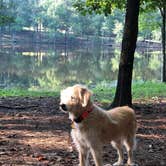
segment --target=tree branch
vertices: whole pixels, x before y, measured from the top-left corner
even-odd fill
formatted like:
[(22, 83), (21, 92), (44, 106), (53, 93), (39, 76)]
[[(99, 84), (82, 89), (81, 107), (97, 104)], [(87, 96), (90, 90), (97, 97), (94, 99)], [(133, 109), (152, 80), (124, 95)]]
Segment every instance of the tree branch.
[(159, 9), (162, 16), (163, 18), (164, 14), (164, 11), (162, 7), (160, 6), (158, 6)]

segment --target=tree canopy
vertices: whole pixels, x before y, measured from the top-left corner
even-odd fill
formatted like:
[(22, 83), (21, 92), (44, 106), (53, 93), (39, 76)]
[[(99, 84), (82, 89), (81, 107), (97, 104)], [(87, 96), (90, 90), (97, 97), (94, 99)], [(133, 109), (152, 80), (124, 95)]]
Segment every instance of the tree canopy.
[[(87, 9), (85, 7), (84, 1), (76, 0), (78, 1), (67, 0), (63, 1), (57, 0), (23, 0), (25, 1), (19, 0), (1, 0), (1, 5), (3, 1), (4, 7), (0, 10), (2, 19), (0, 19), (4, 30), (10, 26), (10, 30), (16, 31), (27, 30), (39, 30), (56, 33), (62, 33), (65, 29), (68, 33), (79, 36), (86, 35), (93, 35), (116, 36), (117, 37), (116, 41), (120, 41), (122, 36), (122, 32), (124, 23), (124, 16), (125, 0), (106, 0), (94, 1), (92, 2), (97, 2), (93, 7), (96, 6), (95, 11), (92, 11), (93, 8), (91, 7), (92, 1), (88, 0), (86, 5), (89, 6)], [(156, 11), (154, 13), (147, 9), (142, 12), (139, 20), (139, 24), (140, 28), (139, 35), (142, 38), (153, 38), (160, 39), (160, 31), (159, 27), (161, 26), (160, 12)], [(74, 7), (78, 9), (82, 7), (87, 10), (82, 10), (83, 15), (78, 12), (76, 12)], [(87, 14), (89, 11), (90, 11), (91, 15)], [(15, 21), (11, 23), (11, 19)], [(149, 21), (152, 26), (149, 26)], [(143, 0), (142, 2), (142, 9), (143, 7)], [(75, 4), (73, 8), (73, 3)], [(5, 15), (5, 20), (3, 19)], [(118, 8), (123, 10), (116, 9)], [(107, 15), (107, 17), (104, 16)], [(151, 17), (151, 19), (148, 18)]]
[[(129, 0), (116, 0), (118, 1), (110, 0), (85, 0), (87, 1), (81, 0), (77, 0), (74, 5), (76, 9), (82, 13), (83, 14), (89, 13), (91, 14), (94, 12), (100, 14), (105, 14), (106, 16), (110, 14), (111, 14), (112, 10), (115, 8), (123, 9), (125, 4), (127, 8), (127, 2), (128, 4)], [(164, 0), (140, 0), (140, 10), (145, 13), (155, 11), (156, 13), (159, 9), (162, 20), (160, 25), (161, 29), (162, 43), (163, 61), (163, 82), (166, 82), (166, 1)], [(154, 28), (152, 27), (160, 24), (152, 24), (154, 23), (148, 25), (152, 28)], [(142, 21), (144, 18), (145, 17), (142, 17)], [(141, 24), (143, 29), (143, 24)], [(146, 33), (146, 31), (143, 32)], [(128, 8), (126, 11), (127, 12)]]
[(12, 16), (12, 12), (10, 10), (11, 6), (12, 8), (12, 3), (10, 3), (7, 1), (0, 0), (0, 25), (4, 25), (10, 23), (14, 21), (14, 17)]
[[(74, 1), (74, 7), (83, 14), (89, 13), (92, 14), (94, 12), (100, 14), (104, 13), (106, 15), (111, 14), (112, 10), (117, 8), (122, 9), (124, 9), (126, 6), (126, 0), (85, 0), (78, 0)], [(140, 9), (145, 12), (154, 10), (158, 9), (163, 10), (161, 9), (165, 6), (166, 8), (166, 1), (164, 0), (141, 0)]]

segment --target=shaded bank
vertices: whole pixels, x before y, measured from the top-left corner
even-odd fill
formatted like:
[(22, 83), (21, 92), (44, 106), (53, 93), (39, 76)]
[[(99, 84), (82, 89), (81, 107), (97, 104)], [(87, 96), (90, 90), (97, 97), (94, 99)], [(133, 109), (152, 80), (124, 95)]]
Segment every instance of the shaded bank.
[[(34, 44), (32, 45), (38, 44), (47, 45), (45, 44), (56, 45), (71, 45), (75, 46), (82, 45), (88, 45), (90, 44), (92, 46), (97, 43), (101, 45), (107, 46), (110, 47), (119, 47), (122, 45), (121, 44), (116, 42), (116, 36), (114, 35), (107, 36), (103, 35), (84, 35), (80, 36), (72, 34), (66, 34), (66, 35), (62, 33), (42, 32), (29, 31), (25, 30), (27, 31), (10, 31), (12, 32), (5, 31), (1, 31), (0, 34), (0, 43), (1, 45), (5, 44), (10, 43), (14, 45), (21, 44)], [(147, 39), (143, 39), (145, 40), (140, 40), (137, 42), (137, 46), (138, 48), (144, 50), (142, 49), (150, 48), (153, 50), (161, 50), (161, 48), (162, 46), (160, 41), (158, 41)]]

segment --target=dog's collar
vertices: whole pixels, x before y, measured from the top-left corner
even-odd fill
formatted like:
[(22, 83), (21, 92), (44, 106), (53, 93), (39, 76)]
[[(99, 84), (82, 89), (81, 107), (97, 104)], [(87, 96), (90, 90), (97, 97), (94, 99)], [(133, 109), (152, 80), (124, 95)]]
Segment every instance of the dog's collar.
[(92, 107), (89, 109), (84, 111), (79, 117), (74, 119), (74, 122), (79, 123), (81, 123), (84, 119), (88, 117), (89, 113), (91, 113), (93, 111), (93, 107)]

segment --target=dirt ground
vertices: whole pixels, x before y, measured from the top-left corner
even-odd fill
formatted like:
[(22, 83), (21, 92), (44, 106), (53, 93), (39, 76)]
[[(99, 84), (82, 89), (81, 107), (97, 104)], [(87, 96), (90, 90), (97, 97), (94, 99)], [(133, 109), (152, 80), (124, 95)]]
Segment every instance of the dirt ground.
[[(70, 128), (70, 122), (67, 115), (59, 111), (59, 99), (46, 97), (44, 98), (0, 98), (0, 166), (39, 166), (71, 166), (78, 165), (78, 155), (73, 145), (69, 136)], [(137, 116), (138, 125), (137, 138), (137, 147), (134, 153), (135, 163), (139, 166), (166, 166), (166, 100), (155, 99), (148, 102), (141, 101), (134, 104)], [(115, 162), (117, 158), (116, 151), (109, 145), (104, 147), (103, 160), (104, 158), (104, 164), (111, 164)], [(91, 157), (91, 165), (94, 165)], [(125, 155), (125, 161), (126, 159), (126, 153)]]

